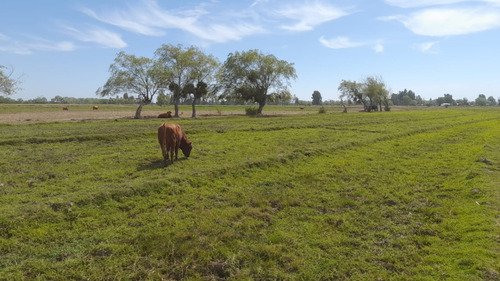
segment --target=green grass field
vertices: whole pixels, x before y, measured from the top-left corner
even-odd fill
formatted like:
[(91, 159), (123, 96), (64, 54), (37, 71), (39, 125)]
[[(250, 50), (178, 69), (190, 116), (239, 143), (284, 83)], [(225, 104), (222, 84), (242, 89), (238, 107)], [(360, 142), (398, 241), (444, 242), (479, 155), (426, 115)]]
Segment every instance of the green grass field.
[(180, 152), (179, 161), (164, 168), (156, 130), (162, 121), (157, 119), (36, 123), (32, 124), (0, 125), (0, 280), (350, 280), (500, 280), (500, 109), (471, 108), (373, 113), (335, 113), (262, 117), (234, 116), (171, 120), (180, 124), (193, 144), (193, 150), (188, 160)]

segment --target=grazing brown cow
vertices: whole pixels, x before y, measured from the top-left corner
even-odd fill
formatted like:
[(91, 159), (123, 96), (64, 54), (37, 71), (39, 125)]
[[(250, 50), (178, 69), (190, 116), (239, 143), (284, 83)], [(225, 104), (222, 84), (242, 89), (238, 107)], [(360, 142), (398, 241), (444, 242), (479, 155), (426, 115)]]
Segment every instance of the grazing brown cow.
[(169, 112), (159, 114), (158, 117), (159, 118), (172, 118), (172, 114), (171, 116), (172, 112), (171, 111), (167, 111)]
[(93, 106), (93, 110), (98, 110), (99, 107), (97, 106)]
[(69, 109), (70, 108), (66, 107), (61, 108), (66, 111), (69, 110)]
[(163, 123), (158, 129), (158, 140), (161, 146), (164, 162), (165, 167), (169, 158), (169, 152), (170, 154), (170, 162), (173, 163), (174, 161), (174, 150), (175, 152), (175, 159), (178, 160), (178, 149), (180, 148), (185, 156), (188, 158), (192, 149), (192, 143), (187, 138), (181, 127), (177, 124), (169, 123)]

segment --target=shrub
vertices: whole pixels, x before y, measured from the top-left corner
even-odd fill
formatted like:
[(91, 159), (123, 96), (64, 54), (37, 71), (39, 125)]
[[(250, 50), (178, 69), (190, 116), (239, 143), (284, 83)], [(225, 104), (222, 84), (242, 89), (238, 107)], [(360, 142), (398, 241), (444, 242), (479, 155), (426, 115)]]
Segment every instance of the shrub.
[(246, 115), (251, 116), (256, 116), (258, 113), (258, 108), (254, 106), (250, 107), (246, 107), (245, 109)]
[(322, 106), (319, 110), (319, 112), (320, 114), (325, 113), (326, 113), (326, 109), (323, 107)]

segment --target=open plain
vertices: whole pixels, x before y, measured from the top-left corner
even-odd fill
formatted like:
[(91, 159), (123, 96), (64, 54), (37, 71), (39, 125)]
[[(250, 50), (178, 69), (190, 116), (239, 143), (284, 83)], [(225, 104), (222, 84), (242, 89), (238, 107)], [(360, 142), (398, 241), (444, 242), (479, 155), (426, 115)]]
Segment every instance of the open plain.
[[(498, 280), (500, 276), (500, 181), (500, 108), (447, 108), (366, 113), (352, 112), (343, 115), (340, 108), (328, 109), (324, 115), (313, 109), (287, 108), (259, 117), (243, 116), (244, 108), (199, 108), (199, 118), (190, 118), (190, 108), (182, 108), (183, 115), (177, 119), (155, 119), (158, 108), (145, 109), (141, 120), (132, 119), (134, 107), (100, 107), (98, 112), (82, 106), (64, 112), (59, 108), (29, 108), (2, 107), (0, 127), (0, 280), (413, 280)], [(156, 135), (156, 128), (164, 121), (179, 123), (194, 146), (189, 159), (182, 156), (173, 164), (164, 167)], [(40, 119), (38, 111), (51, 116), (66, 115), (63, 119)]]

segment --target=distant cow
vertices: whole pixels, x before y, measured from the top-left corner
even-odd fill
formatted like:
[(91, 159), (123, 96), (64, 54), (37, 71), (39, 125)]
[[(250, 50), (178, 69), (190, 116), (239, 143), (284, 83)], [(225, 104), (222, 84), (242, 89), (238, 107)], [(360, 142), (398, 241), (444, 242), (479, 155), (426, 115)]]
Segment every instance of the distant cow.
[(172, 113), (171, 111), (167, 111), (169, 112), (159, 114), (158, 117), (159, 118), (172, 118)]
[(99, 107), (97, 106), (93, 106), (93, 110), (98, 110)]
[(70, 108), (66, 107), (61, 108), (66, 111), (69, 110), (69, 109)]
[(178, 149), (181, 149), (186, 158), (188, 158), (192, 149), (192, 143), (187, 138), (181, 127), (177, 124), (169, 123), (163, 123), (158, 129), (158, 140), (160, 144), (162, 151), (164, 162), (165, 167), (169, 158), (169, 152), (170, 154), (170, 162), (173, 163), (174, 161), (174, 150), (175, 152), (175, 160), (179, 159), (178, 158)]

